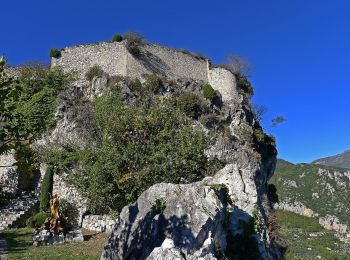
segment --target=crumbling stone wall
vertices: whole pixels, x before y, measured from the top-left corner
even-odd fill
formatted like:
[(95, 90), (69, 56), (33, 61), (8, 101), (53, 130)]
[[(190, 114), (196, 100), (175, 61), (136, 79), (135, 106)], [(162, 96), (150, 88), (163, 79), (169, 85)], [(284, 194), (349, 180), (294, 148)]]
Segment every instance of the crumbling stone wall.
[(238, 97), (235, 76), (229, 71), (223, 68), (210, 68), (208, 59), (197, 57), (195, 55), (174, 49), (154, 44), (146, 44), (140, 47), (141, 53), (136, 57), (129, 53), (123, 42), (119, 43), (111, 42), (104, 42), (96, 44), (67, 47), (62, 50), (60, 58), (52, 58), (51, 65), (53, 67), (61, 66), (66, 71), (77, 71), (80, 79), (84, 79), (85, 74), (93, 65), (98, 65), (107, 73), (111, 76), (119, 75), (134, 78), (138, 78), (142, 81), (146, 75), (152, 73), (172, 79), (186, 79), (199, 80), (211, 84), (215, 90), (218, 90), (222, 96), (223, 101), (232, 101)]
[(82, 228), (84, 228), (88, 230), (100, 232), (105, 232), (110, 233), (117, 222), (117, 220), (107, 215), (85, 215), (83, 219), (82, 224)]
[(16, 193), (18, 189), (18, 178), (17, 167), (13, 165), (17, 162), (16, 161), (14, 157), (14, 151), (11, 151), (7, 154), (1, 155), (0, 158), (0, 187), (3, 191), (12, 193)]
[(51, 67), (55, 67), (60, 66), (66, 71), (77, 71), (79, 75), (83, 77), (88, 70), (95, 65), (99, 65), (104, 71), (110, 75), (126, 75), (126, 58), (128, 53), (125, 47), (122, 43), (111, 42), (101, 42), (103, 43), (93, 44), (81, 45), (64, 48), (61, 52), (61, 57), (57, 59), (52, 57), (51, 63)]
[(64, 199), (76, 207), (79, 213), (79, 215), (78, 224), (81, 225), (83, 215), (86, 213), (87, 209), (87, 201), (74, 186), (69, 184), (65, 181), (67, 175), (66, 173), (61, 175), (55, 174), (53, 178), (53, 194), (57, 194), (59, 198), (60, 199)]

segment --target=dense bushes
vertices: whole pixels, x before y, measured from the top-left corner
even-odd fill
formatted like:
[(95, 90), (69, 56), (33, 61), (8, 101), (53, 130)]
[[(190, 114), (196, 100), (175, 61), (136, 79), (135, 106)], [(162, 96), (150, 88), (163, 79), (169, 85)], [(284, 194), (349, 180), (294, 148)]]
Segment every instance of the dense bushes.
[(132, 32), (127, 32), (126, 34), (125, 32), (124, 38), (126, 41), (126, 47), (129, 52), (134, 56), (137, 57), (140, 55), (141, 51), (139, 47), (144, 44), (144, 37), (139, 34), (140, 33)]
[(77, 227), (79, 224), (80, 219), (79, 218), (79, 212), (76, 206), (64, 199), (59, 199), (59, 204), (60, 210), (62, 215), (67, 218), (69, 224), (75, 227)]
[(92, 67), (86, 72), (85, 77), (88, 81), (92, 81), (94, 77), (100, 77), (104, 75), (104, 71), (102, 69), (99, 65), (95, 65)]
[(254, 95), (254, 89), (250, 82), (246, 76), (238, 75), (236, 75), (237, 81), (237, 86), (240, 91), (245, 94), (249, 96), (247, 97), (250, 97)]
[(40, 204), (40, 210), (43, 211), (47, 211), (49, 207), (50, 195), (52, 194), (53, 184), (53, 179), (54, 171), (52, 167), (48, 167), (42, 181), (41, 188), (40, 196), (39, 200)]
[(150, 74), (152, 75), (148, 75), (146, 81), (144, 82), (144, 86), (147, 92), (148, 91), (150, 93), (155, 94), (159, 93), (162, 85), (161, 79), (156, 75), (154, 74)]
[(14, 112), (13, 113), (17, 118), (16, 122), (23, 139), (28, 140), (34, 140), (41, 137), (44, 132), (55, 124), (54, 113), (58, 102), (56, 102), (58, 93), (66, 88), (73, 79), (72, 75), (65, 74), (61, 69), (45, 69), (38, 65), (35, 66), (25, 67), (21, 69), (21, 74), (18, 84), (21, 90), (18, 100), (12, 104), (14, 108)]
[(61, 56), (61, 51), (57, 49), (51, 49), (50, 52), (50, 57), (55, 58), (60, 58)]
[(210, 84), (206, 84), (204, 86), (203, 84), (202, 90), (203, 92), (203, 96), (207, 99), (211, 101), (215, 100), (214, 99), (217, 95), (216, 91), (214, 90)]
[(182, 111), (189, 117), (197, 119), (200, 114), (201, 114), (202, 108), (202, 102), (199, 96), (194, 93), (190, 92), (185, 92), (178, 97), (177, 102), (177, 107)]
[(122, 35), (118, 34), (115, 34), (112, 39), (112, 42), (121, 42), (123, 39)]
[(208, 144), (205, 135), (201, 130), (193, 128), (189, 119), (168, 100), (159, 101), (155, 99), (147, 107), (137, 102), (132, 107), (126, 107), (122, 101), (118, 90), (115, 88), (96, 100), (95, 109), (95, 115), (96, 121), (102, 132), (102, 144), (98, 147), (89, 147), (79, 153), (81, 169), (72, 177), (71, 181), (82, 190), (89, 199), (91, 212), (100, 213), (107, 213), (113, 210), (120, 211), (125, 205), (134, 201), (145, 190), (155, 183), (162, 182), (170, 182), (174, 183), (185, 182), (191, 182), (202, 178), (213, 170), (212, 163), (207, 160), (204, 151)]
[(40, 212), (32, 216), (26, 220), (26, 224), (28, 227), (35, 228), (40, 228), (44, 223), (47, 218), (50, 217), (50, 213), (46, 212)]
[(13, 196), (11, 193), (5, 192), (1, 189), (1, 186), (0, 189), (0, 207), (1, 207), (7, 204)]

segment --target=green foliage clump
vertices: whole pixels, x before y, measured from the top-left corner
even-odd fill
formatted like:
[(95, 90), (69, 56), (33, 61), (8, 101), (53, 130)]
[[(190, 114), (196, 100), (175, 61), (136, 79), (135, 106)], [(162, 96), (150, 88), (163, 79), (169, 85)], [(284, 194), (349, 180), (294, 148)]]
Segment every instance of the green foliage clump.
[(146, 80), (143, 84), (146, 90), (147, 91), (153, 94), (157, 94), (159, 93), (162, 86), (162, 82), (160, 78), (156, 75), (155, 74), (152, 74), (148, 75)]
[(5, 66), (7, 62), (4, 57), (0, 57), (0, 116), (1, 120), (0, 122), (1, 126), (0, 131), (0, 154), (5, 153), (19, 146), (20, 141), (21, 137), (19, 134), (19, 127), (17, 123), (17, 118), (16, 113), (14, 113), (16, 107), (15, 105), (21, 93), (21, 87), (16, 79), (8, 76), (5, 72)]
[(133, 56), (138, 57), (141, 53), (140, 46), (144, 44), (144, 37), (139, 34), (140, 33), (132, 32), (127, 32), (126, 34), (125, 32), (124, 38), (126, 41), (126, 47), (127, 49)]
[(207, 99), (211, 101), (213, 101), (216, 96), (217, 98), (217, 93), (212, 87), (210, 84), (205, 84), (204, 86), (203, 84), (202, 90), (203, 92), (203, 96)]
[(94, 77), (100, 77), (104, 75), (104, 71), (102, 69), (99, 65), (95, 65), (92, 67), (86, 72), (85, 77), (88, 81), (92, 81)]
[(204, 177), (211, 168), (211, 164), (205, 156), (204, 151), (208, 144), (207, 138), (201, 129), (193, 128), (189, 119), (170, 102), (166, 100), (155, 100), (146, 106), (138, 102), (129, 107), (125, 106), (121, 99), (121, 95), (118, 89), (113, 89), (101, 97), (97, 98), (94, 110), (96, 122), (102, 133), (102, 144), (98, 147), (89, 147), (79, 152), (81, 169), (70, 180), (81, 189), (89, 199), (91, 212), (106, 213), (115, 210), (119, 212), (123, 206), (136, 200), (141, 193), (155, 183), (164, 182), (178, 183), (196, 181)]
[(119, 34), (115, 34), (112, 38), (112, 42), (121, 42), (123, 40), (123, 36)]
[(245, 94), (249, 97), (252, 97), (254, 94), (254, 89), (252, 85), (246, 76), (238, 75), (236, 75), (237, 81), (237, 86), (240, 91)]
[(202, 102), (200, 98), (197, 94), (190, 92), (185, 92), (178, 97), (177, 102), (177, 107), (189, 117), (196, 119), (198, 118), (202, 111)]
[(67, 218), (69, 224), (75, 227), (77, 227), (79, 224), (79, 212), (76, 206), (64, 199), (59, 199), (59, 207), (62, 215)]
[(0, 207), (1, 207), (7, 204), (10, 200), (11, 198), (12, 200), (13, 196), (11, 193), (5, 192), (1, 189), (1, 186), (0, 188)]
[(142, 84), (139, 79), (136, 78), (136, 79), (129, 80), (128, 83), (129, 88), (135, 93), (137, 93), (141, 95), (143, 94), (142, 91), (143, 89)]
[(58, 49), (51, 49), (49, 54), (51, 58), (60, 58), (61, 56), (61, 51)]
[(165, 198), (157, 198), (155, 202), (153, 206), (152, 204), (152, 209), (155, 214), (159, 214), (163, 213), (166, 207), (166, 202)]
[(48, 167), (42, 181), (40, 195), (39, 199), (40, 205), (40, 210), (43, 211), (47, 211), (49, 207), (50, 195), (52, 194), (53, 184), (53, 179), (54, 171), (52, 167)]
[(47, 218), (50, 217), (50, 213), (46, 212), (40, 212), (32, 216), (26, 220), (26, 226), (32, 228), (40, 228), (44, 223)]
[(21, 75), (17, 84), (19, 84), (22, 91), (17, 101), (12, 104), (15, 108), (13, 112), (17, 119), (16, 123), (18, 126), (20, 134), (22, 138), (31, 142), (41, 137), (42, 134), (51, 127), (53, 127), (55, 123), (54, 113), (57, 106), (57, 94), (65, 89), (73, 79), (72, 75), (66, 74), (60, 69), (45, 69), (38, 65), (35, 66), (26, 67), (21, 70)]
[(40, 153), (41, 161), (45, 163), (54, 169), (55, 173), (61, 173), (70, 169), (74, 164), (78, 162), (78, 152), (72, 149), (68, 148), (56, 148), (54, 147), (50, 149), (49, 150), (45, 149)]

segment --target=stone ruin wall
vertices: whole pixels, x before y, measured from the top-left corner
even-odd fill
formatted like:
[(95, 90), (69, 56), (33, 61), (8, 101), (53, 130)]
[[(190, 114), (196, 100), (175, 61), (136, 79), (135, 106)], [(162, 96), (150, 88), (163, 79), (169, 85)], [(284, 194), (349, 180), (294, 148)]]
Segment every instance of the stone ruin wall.
[(57, 194), (59, 199), (64, 199), (76, 207), (79, 212), (79, 215), (78, 224), (81, 225), (83, 216), (86, 213), (87, 209), (87, 201), (74, 186), (69, 184), (65, 181), (65, 176), (66, 178), (67, 174), (62, 174), (62, 176), (57, 174), (54, 174), (53, 181), (53, 189), (52, 194)]
[(220, 92), (224, 102), (236, 100), (238, 96), (235, 76), (229, 71), (223, 68), (211, 68), (207, 59), (195, 57), (195, 56), (178, 50), (154, 44), (147, 44), (141, 47), (141, 54), (136, 58), (128, 52), (123, 42), (122, 43), (110, 42), (104, 42), (96, 44), (83, 45), (68, 47), (62, 49), (60, 58), (52, 58), (51, 63), (51, 67), (61, 66), (65, 71), (77, 71), (82, 81), (85, 74), (93, 65), (98, 65), (107, 73), (111, 76), (119, 75), (134, 78), (138, 78), (142, 81), (145, 75), (154, 73), (171, 79), (189, 79), (201, 81), (211, 84), (214, 89)]
[(17, 192), (18, 188), (18, 177), (17, 168), (15, 165), (16, 161), (14, 157), (14, 152), (13, 150), (8, 153), (0, 156), (0, 189), (5, 192), (13, 193), (14, 194)]

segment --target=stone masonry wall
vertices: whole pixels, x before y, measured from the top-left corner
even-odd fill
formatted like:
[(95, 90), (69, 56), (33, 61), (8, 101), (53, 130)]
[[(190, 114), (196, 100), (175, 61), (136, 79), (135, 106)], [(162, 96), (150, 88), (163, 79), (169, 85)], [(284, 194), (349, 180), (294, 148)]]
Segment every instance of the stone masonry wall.
[(237, 89), (236, 78), (231, 72), (224, 68), (210, 68), (212, 69), (208, 69), (208, 80), (210, 85), (216, 90), (220, 92), (223, 101), (229, 101), (236, 100), (238, 97), (238, 93)]
[[(208, 81), (207, 70), (207, 60), (198, 58), (186, 53), (184, 53), (175, 49), (162, 46), (154, 44), (148, 44), (143, 46), (141, 54), (137, 59), (133, 58), (131, 54), (130, 56), (134, 59), (128, 59), (127, 70), (127, 75), (131, 77), (139, 77), (139, 69), (133, 61), (135, 61), (143, 67), (143, 71), (148, 71), (148, 73), (154, 73), (172, 79), (187, 78), (195, 80)], [(135, 75), (134, 73), (136, 68), (137, 69)]]
[(1, 155), (0, 158), (0, 188), (4, 191), (12, 193), (16, 193), (16, 192), (18, 188), (18, 174), (16, 170), (16, 166), (12, 166), (16, 163), (13, 150), (7, 154)]
[(82, 228), (93, 231), (104, 232), (110, 233), (112, 230), (117, 221), (116, 219), (112, 219), (110, 216), (104, 215), (85, 215), (83, 219), (82, 224)]
[(87, 201), (79, 192), (76, 187), (73, 186), (69, 184), (64, 180), (67, 175), (65, 173), (61, 176), (57, 174), (55, 174), (53, 178), (53, 194), (57, 194), (59, 198), (60, 199), (64, 199), (73, 205), (78, 209), (79, 213), (79, 217), (78, 222), (80, 226), (81, 224), (83, 215), (86, 213), (87, 209)]
[(88, 70), (95, 65), (99, 65), (104, 71), (110, 75), (126, 75), (126, 61), (127, 51), (125, 47), (122, 43), (115, 43), (104, 42), (92, 45), (83, 45), (68, 47), (61, 51), (61, 57), (57, 59), (52, 57), (51, 63), (51, 67), (55, 67), (60, 66), (66, 71), (77, 71), (79, 75), (83, 77)]
[(210, 83), (214, 89), (219, 91), (224, 101), (232, 101), (238, 96), (237, 92), (235, 76), (229, 71), (223, 68), (210, 68), (208, 59), (199, 58), (187, 53), (174, 49), (154, 44), (147, 44), (141, 47), (141, 54), (136, 58), (128, 52), (123, 42), (121, 43), (103, 42), (93, 45), (82, 45), (64, 48), (61, 52), (61, 58), (52, 58), (51, 63), (51, 67), (61, 66), (66, 71), (77, 71), (80, 79), (84, 79), (85, 74), (93, 65), (98, 65), (107, 73), (111, 76), (117, 75), (126, 76), (133, 78), (138, 78), (142, 81), (145, 75), (154, 73), (160, 76), (164, 76), (170, 79), (188, 79), (199, 80)]

